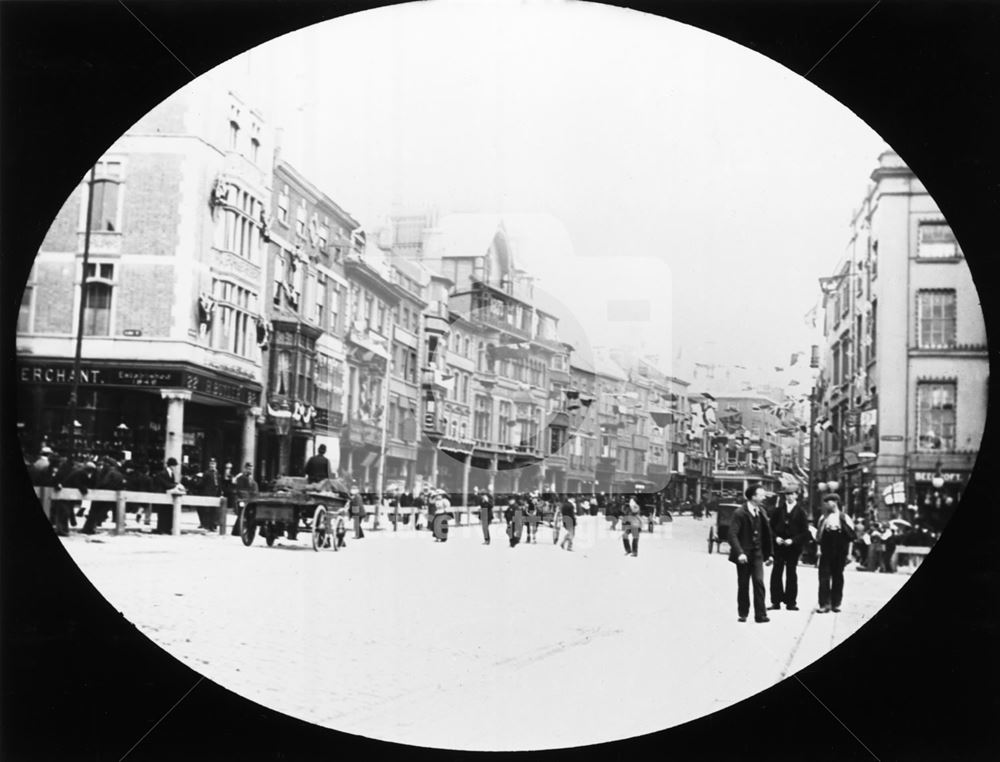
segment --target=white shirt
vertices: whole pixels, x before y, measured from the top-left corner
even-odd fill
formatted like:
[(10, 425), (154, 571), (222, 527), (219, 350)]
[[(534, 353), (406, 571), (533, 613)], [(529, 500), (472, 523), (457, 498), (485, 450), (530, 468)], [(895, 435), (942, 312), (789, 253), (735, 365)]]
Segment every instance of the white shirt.
[(748, 509), (752, 517), (756, 520), (758, 510), (757, 506), (753, 502), (748, 502)]

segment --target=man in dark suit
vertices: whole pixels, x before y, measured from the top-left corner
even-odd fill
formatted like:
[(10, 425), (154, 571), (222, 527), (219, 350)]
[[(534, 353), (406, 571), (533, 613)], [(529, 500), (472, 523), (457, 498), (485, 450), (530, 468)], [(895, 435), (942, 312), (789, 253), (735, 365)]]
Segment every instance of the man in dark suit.
[(327, 449), (325, 444), (320, 444), (318, 448), (317, 454), (310, 457), (305, 466), (305, 474), (307, 478), (307, 483), (315, 483), (320, 482), (331, 477), (330, 464), (325, 455)]
[(767, 615), (763, 566), (770, 563), (772, 552), (772, 541), (769, 523), (764, 511), (765, 490), (759, 485), (748, 488), (745, 493), (747, 504), (736, 509), (732, 516), (728, 534), (730, 549), (729, 560), (736, 564), (738, 587), (737, 603), (739, 621), (744, 622), (749, 614), (750, 604), (749, 587), (752, 579), (755, 621), (761, 623), (770, 621)]
[(805, 543), (809, 540), (808, 517), (800, 504), (797, 492), (793, 489), (782, 495), (772, 516), (770, 525), (774, 546), (774, 563), (770, 578), (771, 610), (778, 610), (783, 602), (788, 610), (797, 610), (797, 564)]

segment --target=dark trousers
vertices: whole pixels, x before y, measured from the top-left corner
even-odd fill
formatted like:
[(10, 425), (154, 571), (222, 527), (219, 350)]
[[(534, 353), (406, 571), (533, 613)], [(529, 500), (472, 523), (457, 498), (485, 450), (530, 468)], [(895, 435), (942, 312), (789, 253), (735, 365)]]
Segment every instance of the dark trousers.
[(481, 525), (485, 544), (490, 544), (490, 539), (489, 522), (487, 514), (484, 511), (481, 517)]
[(75, 509), (76, 503), (71, 501), (62, 501), (56, 500), (51, 503), (50, 514), (51, 521), (57, 533), (61, 536), (68, 536), (70, 521), (73, 517), (73, 513)]
[(844, 579), (843, 575), (845, 563), (838, 559), (833, 559), (824, 554), (820, 556), (818, 567), (819, 585), (819, 592), (818, 597), (820, 606), (830, 606), (839, 608), (842, 602)]
[[(623, 544), (626, 554), (637, 555), (639, 541), (641, 530), (628, 529), (623, 535)], [(631, 545), (630, 542), (630, 535), (631, 537)]]
[(799, 546), (776, 545), (770, 581), (771, 604), (775, 605), (783, 603), (787, 606), (796, 606), (798, 589), (797, 580), (797, 566), (801, 551)]
[(82, 532), (87, 534), (91, 534), (95, 533), (97, 527), (104, 523), (115, 504), (107, 502), (94, 502), (92, 503), (83, 527)]
[(215, 531), (218, 527), (218, 508), (211, 506), (199, 506), (197, 509), (200, 527), (206, 529)]
[(173, 505), (157, 505), (155, 508), (157, 519), (155, 532), (162, 534), (171, 534), (173, 526)]
[(738, 614), (742, 618), (748, 616), (750, 608), (750, 583), (752, 578), (753, 586), (753, 605), (755, 617), (759, 619), (767, 616), (765, 597), (765, 589), (763, 569), (763, 559), (759, 550), (747, 554), (748, 558), (747, 563), (737, 563), (738, 592), (737, 596)]
[(364, 537), (364, 533), (362, 527), (362, 520), (360, 515), (355, 515), (353, 520), (354, 522), (354, 529), (355, 539), (360, 539)]

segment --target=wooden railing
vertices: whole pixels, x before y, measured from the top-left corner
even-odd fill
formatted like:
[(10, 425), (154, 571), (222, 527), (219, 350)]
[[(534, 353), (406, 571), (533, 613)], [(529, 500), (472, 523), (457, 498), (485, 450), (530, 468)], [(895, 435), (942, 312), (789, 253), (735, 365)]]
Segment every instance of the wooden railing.
[(180, 520), (182, 511), (187, 508), (210, 507), (217, 508), (218, 534), (225, 534), (226, 530), (227, 504), (226, 499), (191, 495), (181, 491), (159, 492), (143, 492), (124, 490), (120, 491), (97, 489), (92, 489), (83, 494), (78, 490), (70, 488), (35, 487), (35, 493), (39, 497), (46, 517), (51, 517), (51, 505), (53, 500), (103, 502), (115, 504), (114, 514), (115, 524), (113, 534), (121, 534), (125, 528), (126, 504), (153, 505), (171, 505), (173, 517), (171, 535), (180, 535)]

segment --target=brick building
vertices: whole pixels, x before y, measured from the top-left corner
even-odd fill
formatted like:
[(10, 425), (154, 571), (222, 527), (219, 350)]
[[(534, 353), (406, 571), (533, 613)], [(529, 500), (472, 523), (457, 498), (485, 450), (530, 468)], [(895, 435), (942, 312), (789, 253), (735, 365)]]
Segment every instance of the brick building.
[[(264, 117), (209, 77), (203, 77), (164, 101), (125, 132), (98, 161), (94, 169), (67, 200), (51, 226), (34, 263), (21, 308), (17, 338), (22, 423), (29, 439), (95, 454), (112, 453), (155, 463), (171, 456), (198, 468), (211, 456), (236, 463), (255, 460), (255, 425), (261, 397), (261, 358), (256, 335), (262, 323), (263, 230), (270, 183), (272, 138)], [(73, 362), (81, 303), (83, 340), (76, 421), (68, 420)], [(89, 227), (89, 263), (84, 270), (83, 255)]]

